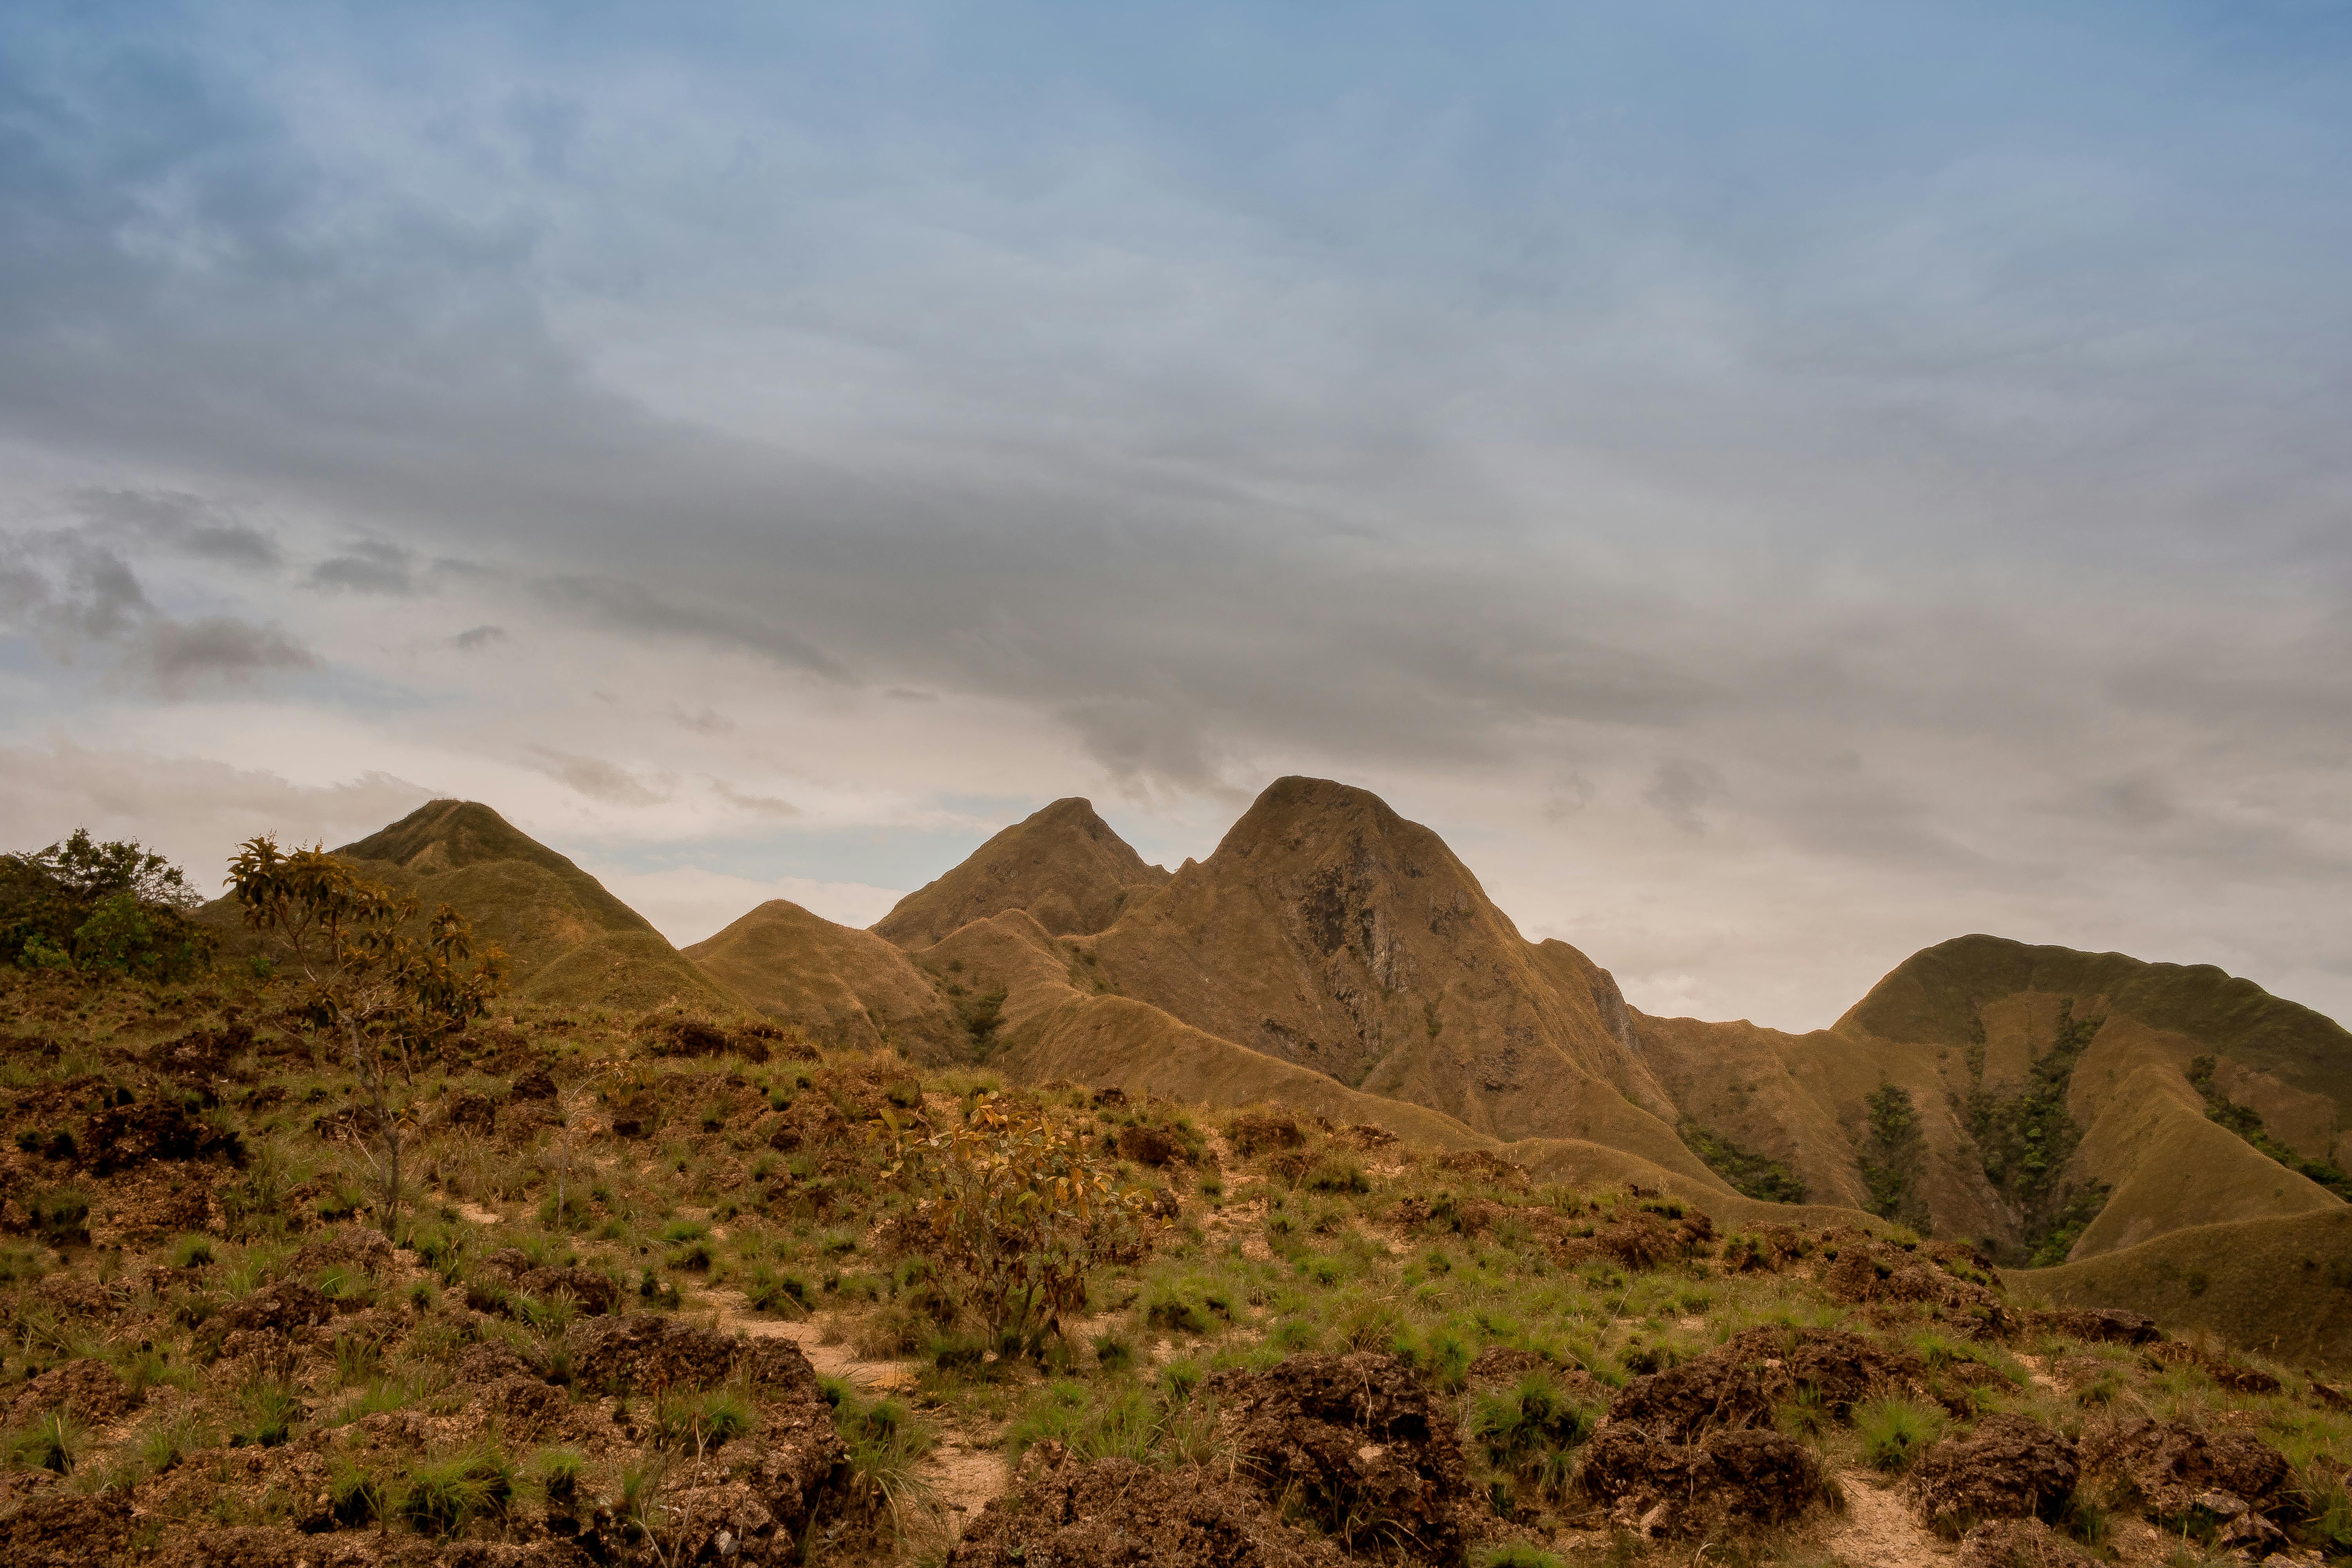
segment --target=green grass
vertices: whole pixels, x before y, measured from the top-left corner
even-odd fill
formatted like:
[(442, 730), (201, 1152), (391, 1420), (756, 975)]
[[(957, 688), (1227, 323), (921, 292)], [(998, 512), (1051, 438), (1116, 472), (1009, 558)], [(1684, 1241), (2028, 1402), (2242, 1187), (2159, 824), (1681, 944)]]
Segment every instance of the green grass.
[(473, 1519), (504, 1508), (514, 1493), (515, 1468), (500, 1447), (486, 1443), (418, 1464), (401, 1481), (393, 1512), (418, 1532), (444, 1537), (455, 1534)]
[(1863, 1458), (1874, 1468), (1889, 1472), (1906, 1471), (1923, 1451), (1943, 1435), (1946, 1421), (1942, 1411), (1906, 1399), (1889, 1397), (1855, 1406), (1851, 1418), (1861, 1440)]

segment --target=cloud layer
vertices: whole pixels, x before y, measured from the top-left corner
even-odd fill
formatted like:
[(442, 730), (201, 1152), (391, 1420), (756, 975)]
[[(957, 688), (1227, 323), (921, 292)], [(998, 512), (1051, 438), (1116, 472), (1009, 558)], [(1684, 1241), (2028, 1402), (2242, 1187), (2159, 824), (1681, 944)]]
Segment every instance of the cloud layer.
[[(719, 877), (678, 905), (777, 885), (915, 886), (997, 825), (1063, 793), (1090, 793), (1150, 855), (1200, 854), (1268, 777), (1299, 770), (1362, 781), (1445, 833), (1528, 930), (1584, 945), (1645, 1006), (1822, 1024), (1913, 947), (1969, 929), (2226, 965), (2337, 1014), (2352, 1013), (2352, 956), (2336, 931), (2352, 844), (2340, 784), (2352, 730), (2352, 303), (2345, 294), (2352, 36), (2324, 9), (2145, 6), (2054, 18), (1980, 6), (1655, 7), (1618, 19), (1509, 5), (1379, 14), (1341, 30), (1267, 8), (851, 8), (719, 21), (423, 5), (302, 17), (207, 5), (14, 11), (0, 30), (0, 763), (22, 778), (0, 829), (44, 840), (136, 800), (148, 835), (207, 865), (261, 816), (358, 833), (432, 793), (471, 794), (618, 877)], [(188, 799), (121, 781), (187, 776)]]

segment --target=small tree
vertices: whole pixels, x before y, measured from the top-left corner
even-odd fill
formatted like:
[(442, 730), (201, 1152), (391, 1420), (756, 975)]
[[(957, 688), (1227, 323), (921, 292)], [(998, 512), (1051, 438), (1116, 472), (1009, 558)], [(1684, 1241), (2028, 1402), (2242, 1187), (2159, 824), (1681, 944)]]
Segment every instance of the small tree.
[(1140, 1248), (1145, 1197), (1139, 1191), (1114, 1187), (1109, 1164), (1085, 1130), (1066, 1125), (1038, 1105), (984, 1095), (976, 1100), (964, 1124), (927, 1137), (902, 1128), (886, 1112), (879, 1127), (892, 1143), (892, 1163), (883, 1174), (914, 1194), (916, 1229), (934, 1247), (937, 1260), (963, 1279), (993, 1344), (1033, 1354), (1061, 1330), (1062, 1316), (1083, 1310), (1088, 1273), (1096, 1267), (1132, 1254)]
[(210, 963), (216, 939), (187, 918), (200, 901), (179, 868), (134, 841), (95, 841), (86, 829), (77, 829), (69, 838), (37, 852), (0, 855), (0, 956), (27, 968), (50, 968), (163, 980), (181, 978)]
[(475, 953), (469, 922), (445, 902), (415, 935), (419, 905), (357, 875), (350, 866), (317, 847), (284, 852), (266, 835), (246, 842), (231, 865), (228, 882), (248, 925), (266, 935), (278, 952), (278, 972), (303, 986), (297, 1009), (310, 1028), (339, 1042), (363, 1089), (374, 1123), (364, 1142), (382, 1195), (381, 1223), (387, 1236), (394, 1234), (403, 1187), (403, 1122), (418, 1058), (431, 1046), (482, 1013), (505, 986), (509, 961), (494, 943)]

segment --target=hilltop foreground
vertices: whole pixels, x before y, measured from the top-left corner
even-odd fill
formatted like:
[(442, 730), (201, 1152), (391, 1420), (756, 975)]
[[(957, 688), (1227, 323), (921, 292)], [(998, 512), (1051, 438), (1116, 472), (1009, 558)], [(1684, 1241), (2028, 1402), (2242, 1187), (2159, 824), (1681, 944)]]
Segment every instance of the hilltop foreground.
[[(1221, 1109), (809, 1042), (795, 1029), (694, 1009), (507, 1004), (423, 1064), (411, 1205), (384, 1237), (364, 1152), (365, 1096), (288, 1010), (285, 990), (221, 971), (192, 985), (102, 984), (42, 972), (0, 973), (0, 1225), (6, 1226), (0, 1561), (14, 1564), (556, 1564), (810, 1562), (982, 1565), (1448, 1563), (2186, 1563), (2352, 1552), (2352, 1418), (2345, 1394), (2311, 1372), (2114, 1310), (2044, 1310), (2019, 1299), (1986, 1254), (1852, 1212), (1696, 1201), (1610, 1181), (1543, 1180), (1497, 1153), (1276, 1105)], [(927, 1135), (976, 1135), (1006, 1106), (1074, 1139), (1135, 1216), (1052, 1332), (1022, 1348), (977, 1332), (978, 1286), (928, 1239), (895, 1148)]]

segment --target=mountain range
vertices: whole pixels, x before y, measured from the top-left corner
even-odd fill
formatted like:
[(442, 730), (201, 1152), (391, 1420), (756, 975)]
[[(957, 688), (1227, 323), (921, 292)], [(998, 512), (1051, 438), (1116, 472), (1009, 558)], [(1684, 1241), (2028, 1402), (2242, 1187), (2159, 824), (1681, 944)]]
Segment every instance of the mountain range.
[[(1564, 942), (1528, 942), (1440, 837), (1358, 787), (1295, 776), (1270, 784), (1206, 858), (1170, 871), (1145, 863), (1083, 799), (1063, 799), (1005, 830), (862, 931), (774, 900), (682, 952), (580, 868), (478, 804), (441, 800), (338, 852), (400, 890), (456, 905), (515, 957), (518, 998), (567, 1006), (756, 1012), (829, 1046), (893, 1049), (923, 1063), (982, 1062), (1016, 1082), (1059, 1080), (1223, 1107), (1271, 1100), (1434, 1147), (1486, 1150), (1546, 1181), (1629, 1183), (1685, 1196), (1734, 1226), (1856, 1218), (1979, 1242), (2024, 1291), (2067, 1304), (2122, 1306), (2286, 1351), (2352, 1342), (2351, 1037), (2334, 1021), (2219, 971), (1966, 934), (1906, 958), (1829, 1028), (1794, 1035), (1749, 1024), (1651, 1016), (1628, 1005), (1608, 970)], [(233, 930), (234, 910), (215, 904), (204, 917)]]

